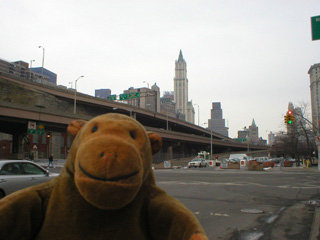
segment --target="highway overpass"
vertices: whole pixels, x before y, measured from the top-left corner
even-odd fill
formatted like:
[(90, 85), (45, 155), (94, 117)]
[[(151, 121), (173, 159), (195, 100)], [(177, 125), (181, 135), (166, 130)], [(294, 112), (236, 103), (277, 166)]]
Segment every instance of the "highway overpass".
[[(269, 150), (269, 146), (249, 145), (245, 143), (240, 143), (232, 139), (190, 123), (163, 114), (150, 111), (123, 103), (106, 100), (77, 92), (77, 111), (74, 115), (74, 90), (56, 86), (50, 86), (28, 81), (0, 72), (0, 132), (10, 134), (12, 137), (9, 158), (27, 158), (31, 152), (37, 154), (36, 157), (41, 158), (46, 158), (49, 152), (53, 152), (56, 158), (65, 158), (71, 145), (70, 137), (66, 134), (66, 127), (73, 119), (81, 119), (88, 120), (98, 115), (111, 112), (121, 113), (131, 116), (140, 122), (148, 130), (158, 133), (163, 139), (163, 148), (154, 158), (156, 162), (165, 160), (195, 156), (200, 151), (210, 151), (211, 135), (212, 137), (212, 147), (214, 156), (223, 153), (242, 151), (247, 151), (248, 147), (250, 151), (265, 150)], [(40, 136), (35, 136), (35, 134), (28, 134), (28, 122), (42, 123), (45, 126), (44, 135)], [(51, 134), (50, 138), (45, 137), (47, 133)], [(3, 149), (0, 158), (4, 156)]]

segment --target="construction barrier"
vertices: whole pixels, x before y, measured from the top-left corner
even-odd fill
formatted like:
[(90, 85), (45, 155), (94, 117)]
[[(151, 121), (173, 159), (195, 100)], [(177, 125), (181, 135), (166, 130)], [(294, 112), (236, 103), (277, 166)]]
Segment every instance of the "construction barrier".
[(216, 164), (214, 160), (209, 160), (208, 163), (209, 167), (215, 167)]

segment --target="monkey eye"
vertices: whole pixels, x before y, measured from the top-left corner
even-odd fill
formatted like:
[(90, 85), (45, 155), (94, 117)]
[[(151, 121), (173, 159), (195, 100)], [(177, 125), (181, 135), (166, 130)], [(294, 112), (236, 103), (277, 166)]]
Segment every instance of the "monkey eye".
[(130, 137), (131, 135), (132, 139), (136, 139), (136, 135), (135, 135), (134, 131), (130, 131)]
[(92, 127), (91, 132), (92, 130), (92, 133), (96, 132), (98, 130), (98, 126), (94, 125), (96, 126)]

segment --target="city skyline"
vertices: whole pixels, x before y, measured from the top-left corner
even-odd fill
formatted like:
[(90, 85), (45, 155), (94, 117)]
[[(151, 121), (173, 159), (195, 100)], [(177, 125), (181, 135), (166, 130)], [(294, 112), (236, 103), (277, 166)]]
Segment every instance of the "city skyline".
[[(0, 12), (4, 20), (1, 42), (2, 50), (1, 58), (11, 62), (20, 60), (32, 63), (32, 67), (41, 67), (43, 52), (38, 46), (45, 48), (44, 67), (57, 74), (57, 84), (68, 86), (80, 76), (85, 75), (78, 82), (78, 91), (94, 96), (95, 89), (110, 88), (116, 95), (131, 87), (138, 88), (157, 83), (161, 92), (173, 90), (174, 63), (181, 48), (188, 65), (189, 100), (200, 107), (200, 124), (209, 121), (211, 102), (222, 102), (224, 117), (228, 123), (230, 138), (237, 137), (237, 131), (250, 124), (254, 117), (259, 130), (259, 135), (266, 139), (270, 131), (275, 133), (285, 129), (283, 117), (287, 110), (288, 102), (292, 102), (297, 106), (301, 102), (310, 103), (310, 83), (308, 73), (310, 66), (319, 62), (317, 51), (320, 41), (311, 41), (310, 17), (319, 15), (320, 2), (316, 1), (276, 1), (242, 2), (234, 1), (203, 1), (195, 3), (191, 1), (158, 1), (152, 2), (140, 1), (104, 2), (94, 1), (88, 5), (85, 1), (56, 1), (3, 2)], [(195, 124), (198, 120), (198, 108), (195, 106)], [(23, 36), (23, 41), (18, 40)]]

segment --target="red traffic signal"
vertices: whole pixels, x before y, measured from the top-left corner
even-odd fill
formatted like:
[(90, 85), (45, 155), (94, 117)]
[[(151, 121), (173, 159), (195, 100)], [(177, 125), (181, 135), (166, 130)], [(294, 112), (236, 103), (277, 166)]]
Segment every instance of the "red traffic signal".
[(295, 122), (295, 118), (292, 111), (289, 110), (286, 115), (284, 119), (285, 119), (285, 123), (289, 124), (290, 125), (294, 123)]

